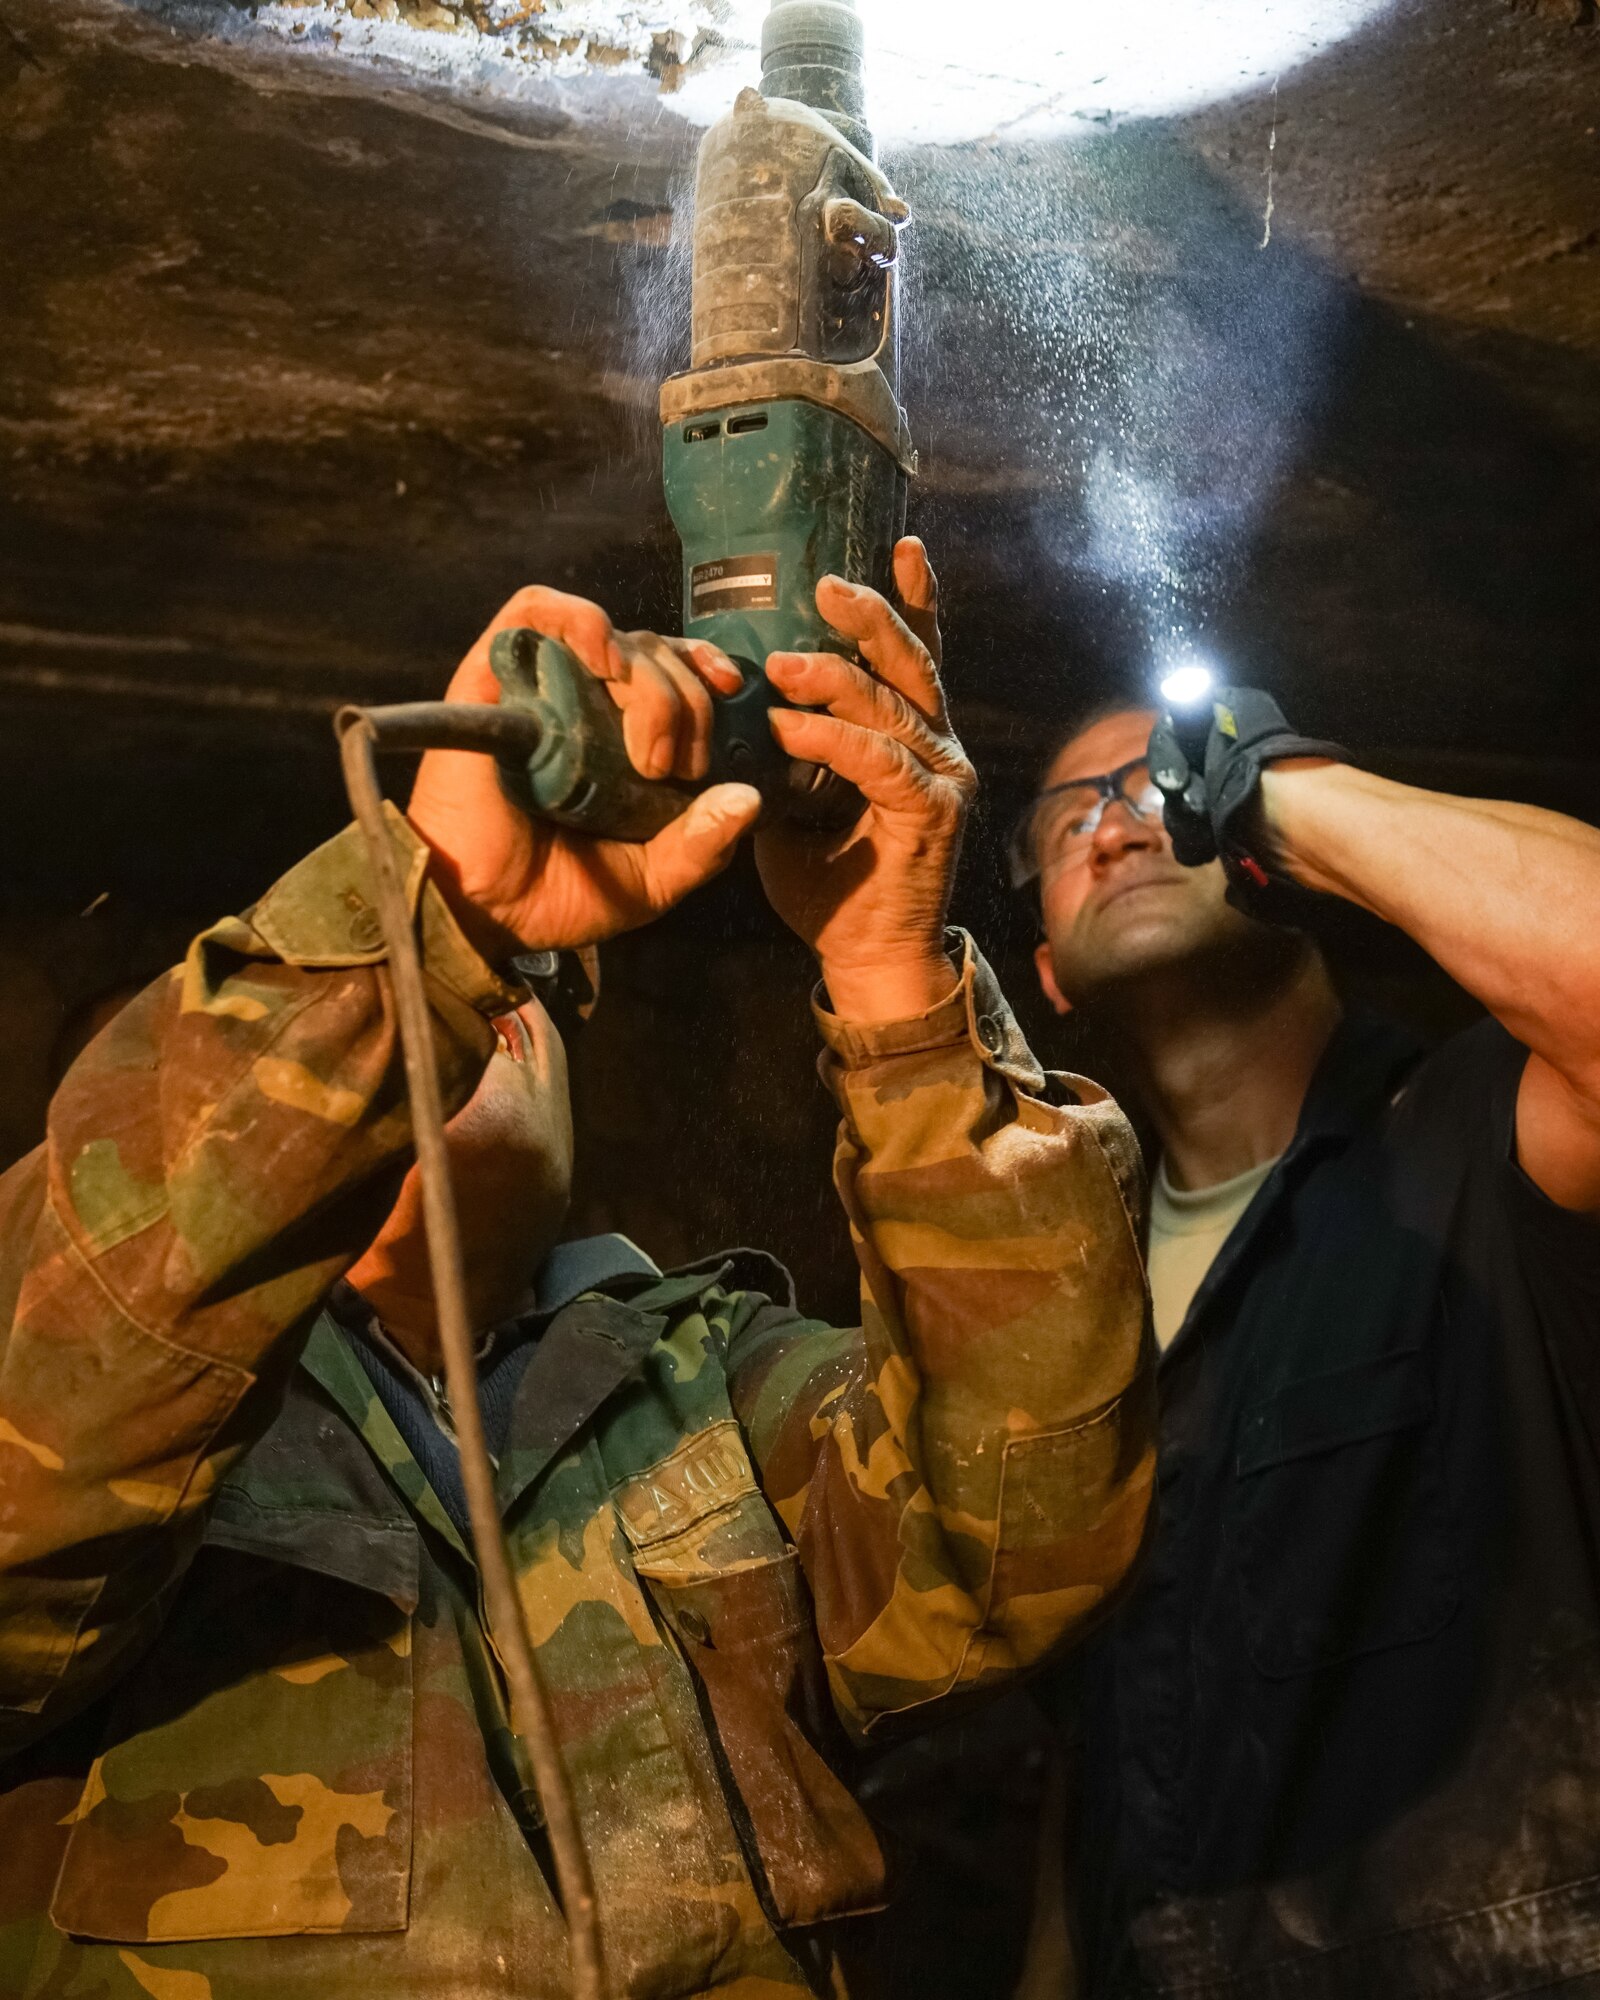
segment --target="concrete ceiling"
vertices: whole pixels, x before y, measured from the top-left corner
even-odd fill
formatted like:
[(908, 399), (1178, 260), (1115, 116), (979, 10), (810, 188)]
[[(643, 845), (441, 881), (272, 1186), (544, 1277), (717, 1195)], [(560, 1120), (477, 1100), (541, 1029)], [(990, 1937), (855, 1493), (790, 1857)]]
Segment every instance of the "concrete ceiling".
[[(655, 382), (682, 352), (686, 174), (696, 140), (670, 89), (694, 42), (659, 43), (644, 9), (615, 41), (580, 47), (551, 0), (518, 29), (554, 40), (514, 91), (486, 88), (469, 59), (406, 67), (333, 43), (368, 29), (357, 0), (267, 35), (233, 0), (0, 0), (0, 774), (8, 899), (60, 907), (103, 888), (183, 907), (238, 896), (331, 824), (338, 809), (324, 716), (338, 699), (431, 691), (494, 605), (529, 579), (594, 591), (624, 617), (671, 620), (676, 556), (658, 493)], [(888, 161), (917, 212), (905, 394), (925, 455), (914, 515), (949, 584), (952, 681), (969, 737), (1007, 790), (1076, 693), (1142, 683), (1165, 648), (1190, 641), (1277, 687), (1301, 715), (1416, 775), (1593, 810), (1600, 454), (1600, 36), (1588, 0), (1401, 0), (1277, 85), (1177, 119), (1109, 121), (1055, 139), (904, 151)], [(390, 32), (470, 39), (501, 14), (398, 0)]]

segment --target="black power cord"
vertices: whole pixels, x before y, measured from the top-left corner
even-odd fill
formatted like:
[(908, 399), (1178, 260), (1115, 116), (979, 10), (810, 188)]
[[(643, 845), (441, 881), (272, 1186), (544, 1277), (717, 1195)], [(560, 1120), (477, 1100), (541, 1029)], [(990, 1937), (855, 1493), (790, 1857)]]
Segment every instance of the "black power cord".
[(374, 753), (378, 751), (452, 748), (527, 759), (538, 746), (542, 725), (531, 715), (485, 705), (432, 703), (373, 709), (346, 707), (335, 718), (347, 791), (370, 856), (377, 907), (387, 947), (410, 1101), (439, 1332), (491, 1642), (506, 1676), (512, 1726), (527, 1751), (545, 1818), (568, 1932), (574, 2000), (607, 2000), (596, 1893), (571, 1782), (560, 1755), (552, 1712), (537, 1666), (502, 1529), (478, 1398), (473, 1332), (468, 1313), (458, 1218), (446, 1147), (444, 1117), (419, 949), (383, 811)]

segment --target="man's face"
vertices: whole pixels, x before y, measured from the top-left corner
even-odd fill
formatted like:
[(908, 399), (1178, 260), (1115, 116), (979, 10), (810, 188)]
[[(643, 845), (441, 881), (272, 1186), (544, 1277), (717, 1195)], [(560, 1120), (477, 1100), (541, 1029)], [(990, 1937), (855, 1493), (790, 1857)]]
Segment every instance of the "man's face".
[[(473, 1324), (491, 1326), (515, 1311), (540, 1264), (559, 1237), (569, 1205), (573, 1163), (573, 1134), (566, 1058), (562, 1041), (544, 1008), (535, 1000), (495, 1024), (500, 1043), (471, 1099), (447, 1122), (446, 1133)], [(347, 1275), (358, 1291), (397, 1280), (418, 1291), (426, 1284), (425, 1229), (419, 1170), (413, 1165), (379, 1237)]]
[[(1192, 870), (1176, 863), (1161, 819), (1145, 819), (1122, 798), (1107, 803), (1092, 832), (1082, 839), (1045, 842), (1039, 885), (1045, 939), (1036, 952), (1041, 981), (1059, 1011), (1191, 961), (1246, 944), (1260, 929), (1226, 903), (1220, 863)], [(1153, 712), (1134, 708), (1094, 723), (1060, 751), (1039, 789), (1116, 770), (1143, 756), (1155, 718)]]
[[(473, 1096), (447, 1124), (446, 1135), (454, 1183), (468, 1238), (478, 1233), (480, 1258), (499, 1230), (537, 1248), (530, 1271), (541, 1262), (565, 1220), (572, 1184), (573, 1136), (568, 1072), (564, 1046), (545, 1007), (534, 1001), (495, 1022), (498, 1045)], [(474, 1209), (484, 1218), (484, 1228), (476, 1233), (468, 1218)]]

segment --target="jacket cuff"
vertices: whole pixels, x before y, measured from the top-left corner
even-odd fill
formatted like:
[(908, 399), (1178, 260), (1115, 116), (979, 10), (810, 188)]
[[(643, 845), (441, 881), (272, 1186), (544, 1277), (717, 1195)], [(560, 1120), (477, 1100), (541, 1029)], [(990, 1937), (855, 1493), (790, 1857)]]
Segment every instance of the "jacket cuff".
[(901, 1021), (866, 1025), (845, 1022), (830, 1011), (824, 986), (819, 983), (812, 997), (813, 1014), (824, 1042), (844, 1067), (861, 1069), (890, 1057), (916, 1054), (967, 1043), (983, 1063), (1023, 1089), (1036, 1093), (1045, 1087), (1045, 1072), (1032, 1053), (986, 960), (967, 931), (955, 927), (946, 932), (946, 947), (961, 969), (950, 995), (920, 1016)]
[[(326, 968), (379, 964), (388, 957), (364, 836), (354, 824), (317, 849), (279, 880), (247, 915), (246, 921), (273, 954), (288, 965)], [(470, 945), (440, 891), (427, 878), (430, 850), (391, 801), (383, 802), (388, 834), (396, 851), (409, 911), (418, 930), (424, 971), (482, 1014), (507, 1012), (526, 999), (525, 991), (504, 981)]]

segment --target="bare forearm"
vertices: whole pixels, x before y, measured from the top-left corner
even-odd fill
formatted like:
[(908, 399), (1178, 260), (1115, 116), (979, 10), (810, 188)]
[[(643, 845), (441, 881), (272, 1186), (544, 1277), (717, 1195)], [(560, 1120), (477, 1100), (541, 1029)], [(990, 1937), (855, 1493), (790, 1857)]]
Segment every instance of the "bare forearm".
[(910, 1019), (931, 1010), (952, 994), (959, 976), (949, 955), (932, 950), (900, 960), (887, 957), (878, 962), (855, 966), (825, 959), (820, 968), (833, 1013), (841, 1020), (863, 1027)]
[(1403, 929), (1524, 1043), (1586, 1095), (1600, 1092), (1600, 832), (1564, 816), (1517, 804), (1452, 797), (1407, 787), (1341, 764), (1269, 768), (1262, 781), (1263, 801), (1290, 873), (1305, 886), (1342, 896)]

